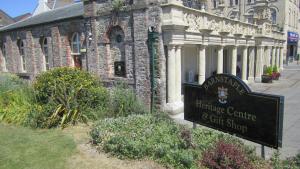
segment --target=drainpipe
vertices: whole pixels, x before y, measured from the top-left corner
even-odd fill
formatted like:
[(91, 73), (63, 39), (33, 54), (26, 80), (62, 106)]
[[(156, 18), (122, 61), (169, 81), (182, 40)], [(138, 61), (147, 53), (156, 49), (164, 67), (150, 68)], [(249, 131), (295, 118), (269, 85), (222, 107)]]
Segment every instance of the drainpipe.
[(149, 27), (148, 32), (148, 48), (150, 56), (150, 67), (151, 85), (151, 113), (155, 112), (154, 111), (155, 101), (155, 94), (156, 84), (155, 80), (156, 74), (155, 68), (157, 56), (157, 54), (155, 46), (156, 41), (158, 40), (159, 34), (155, 29), (155, 27)]

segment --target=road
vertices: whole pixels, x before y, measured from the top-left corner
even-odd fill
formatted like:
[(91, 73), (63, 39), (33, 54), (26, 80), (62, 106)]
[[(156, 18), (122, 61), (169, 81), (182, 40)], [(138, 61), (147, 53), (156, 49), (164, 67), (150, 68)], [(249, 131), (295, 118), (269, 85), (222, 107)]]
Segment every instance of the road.
[[(281, 95), (285, 96), (285, 103), (284, 108), (285, 106), (284, 116), (283, 139), (283, 146), (280, 151), (282, 157), (288, 157), (293, 156), (298, 153), (300, 153), (300, 66), (295, 63), (285, 67), (281, 77), (279, 81), (276, 81), (271, 84), (253, 83), (249, 84), (250, 88), (254, 91), (259, 92), (272, 94)], [(268, 149), (266, 154), (267, 158), (271, 156), (273, 150)]]

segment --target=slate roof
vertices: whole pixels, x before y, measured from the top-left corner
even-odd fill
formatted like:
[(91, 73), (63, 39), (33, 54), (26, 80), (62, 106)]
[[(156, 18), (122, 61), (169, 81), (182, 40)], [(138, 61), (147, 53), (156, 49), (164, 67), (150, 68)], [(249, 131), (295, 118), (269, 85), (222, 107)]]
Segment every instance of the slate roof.
[(66, 19), (70, 18), (79, 17), (84, 15), (84, 9), (83, 4), (82, 2), (78, 2), (64, 7), (59, 8), (33, 16), (26, 19), (12, 24), (4, 27), (0, 28), (0, 32), (13, 30), (14, 29), (25, 27), (42, 24)]
[(32, 14), (31, 13), (27, 13), (22, 15), (21, 15), (14, 18), (13, 19), (17, 22), (25, 19), (32, 16)]
[(15, 22), (15, 20), (5, 12), (4, 11), (0, 9), (0, 27), (3, 26), (5, 26), (11, 24)]

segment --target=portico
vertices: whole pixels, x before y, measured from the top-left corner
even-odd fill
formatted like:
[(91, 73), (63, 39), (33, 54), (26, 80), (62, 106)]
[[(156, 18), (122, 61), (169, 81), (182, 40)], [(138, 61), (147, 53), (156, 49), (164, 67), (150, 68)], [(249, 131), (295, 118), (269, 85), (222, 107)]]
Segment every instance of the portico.
[(234, 20), (181, 6), (180, 1), (173, 2), (163, 5), (163, 13), (165, 13), (162, 28), (164, 32), (163, 36), (164, 44), (168, 49), (167, 56), (167, 91), (166, 110), (172, 114), (176, 114), (183, 111), (183, 97), (182, 83), (190, 83), (201, 84), (212, 75), (216, 73), (218, 74), (227, 73), (240, 77), (244, 82), (261, 82), (261, 77), (265, 66), (276, 65), (281, 66), (283, 55), (281, 51), (284, 40), (280, 39), (281, 33), (271, 30), (265, 30), (263, 27)]

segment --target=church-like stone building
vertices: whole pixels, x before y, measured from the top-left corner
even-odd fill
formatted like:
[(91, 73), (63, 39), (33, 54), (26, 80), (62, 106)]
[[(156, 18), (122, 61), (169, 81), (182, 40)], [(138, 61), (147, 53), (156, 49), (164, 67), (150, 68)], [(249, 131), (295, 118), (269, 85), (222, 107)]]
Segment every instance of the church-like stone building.
[[(73, 3), (58, 8), (50, 9), (45, 12), (38, 12), (28, 19), (0, 28), (0, 47), (1, 71), (15, 73), (24, 78), (32, 79), (39, 73), (55, 67), (67, 66), (80, 68), (98, 75), (105, 84), (110, 85), (117, 81), (124, 81), (133, 87), (140, 98), (149, 105), (151, 101), (151, 93), (155, 96), (154, 101), (159, 107), (172, 113), (181, 112), (183, 107), (182, 99), (184, 94), (182, 88), (184, 82), (202, 84), (206, 78), (215, 73), (228, 73), (239, 76), (243, 81), (260, 81), (264, 66), (276, 65), (282, 69), (283, 63), (283, 53), (284, 33), (273, 28), (268, 11), (268, 1), (264, 0), (258, 1), (256, 10), (259, 15), (256, 24), (251, 24), (206, 12), (202, 4), (187, 5), (187, 0), (124, 0), (122, 4), (114, 0), (85, 0), (81, 2)], [(156, 30), (158, 34), (152, 49), (148, 47), (150, 43), (149, 32)]]

